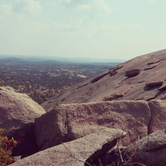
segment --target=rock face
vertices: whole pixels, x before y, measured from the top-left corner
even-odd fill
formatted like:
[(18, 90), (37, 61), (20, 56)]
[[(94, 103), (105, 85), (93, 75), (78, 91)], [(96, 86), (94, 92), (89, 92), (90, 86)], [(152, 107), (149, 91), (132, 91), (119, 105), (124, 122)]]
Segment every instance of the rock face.
[(147, 166), (165, 166), (166, 164), (166, 156), (165, 158), (166, 150), (166, 129), (163, 129), (163, 130), (155, 132), (146, 137), (135, 143), (124, 151), (124, 153), (128, 154), (130, 157), (132, 153), (133, 154), (134, 154), (132, 158), (132, 162), (137, 162), (143, 164)]
[(64, 93), (51, 99), (41, 105), (48, 111), (51, 110), (53, 107), (59, 104), (72, 103), (86, 103), (107, 100), (144, 100), (148, 101), (154, 99), (160, 99), (164, 100), (166, 97), (166, 89), (165, 87), (166, 83), (165, 78), (166, 80), (166, 50), (160, 51), (141, 56), (137, 57), (133, 59), (123, 63), (113, 68), (94, 78), (89, 80), (82, 83), (77, 84), (69, 89)]
[[(31, 154), (31, 151), (33, 151), (33, 148), (28, 148), (28, 146), (34, 146), (34, 150), (37, 145), (36, 146), (36, 141), (31, 141), (36, 139), (33, 133), (34, 127), (34, 119), (38, 117), (45, 113), (45, 110), (39, 105), (26, 95), (24, 94), (16, 93), (13, 88), (5, 87), (0, 87), (0, 127), (6, 129), (6, 132), (3, 134), (8, 136), (9, 137), (13, 137), (21, 143), (17, 146), (17, 154), (14, 155), (18, 155), (23, 152), (26, 155)], [(26, 148), (22, 146), (27, 145)]]
[(130, 144), (136, 140), (138, 136), (141, 138), (145, 136), (154, 131), (163, 129), (163, 126), (166, 125), (166, 106), (164, 101), (156, 101), (158, 100), (148, 102), (144, 101), (125, 101), (121, 101), (101, 102), (94, 103), (80, 104), (64, 104), (58, 106), (49, 112), (36, 119), (35, 128), (36, 137), (38, 146), (44, 149), (57, 145), (61, 143), (61, 141), (65, 142), (73, 140), (84, 136), (97, 131), (100, 129), (105, 127), (121, 129), (127, 132), (127, 136), (123, 139), (122, 144), (125, 146)]
[(93, 162), (97, 159), (104, 153), (105, 153), (116, 145), (117, 140), (124, 137), (126, 133), (121, 130), (110, 129), (106, 128), (106, 129), (98, 131), (99, 132), (94, 133), (82, 138), (66, 143), (61, 144), (61, 145), (50, 148), (41, 152), (39, 152), (33, 155), (23, 159), (13, 164), (10, 165), (12, 166), (34, 166), (38, 165), (43, 166), (63, 166), (83, 166), (93, 164)]

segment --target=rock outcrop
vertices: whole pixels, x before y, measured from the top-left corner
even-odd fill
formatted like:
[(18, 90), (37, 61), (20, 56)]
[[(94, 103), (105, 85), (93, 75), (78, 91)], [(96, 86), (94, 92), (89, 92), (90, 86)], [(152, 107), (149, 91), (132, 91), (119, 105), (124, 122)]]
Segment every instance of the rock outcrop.
[(101, 130), (95, 133), (86, 136), (77, 140), (66, 143), (62, 143), (61, 145), (53, 147), (43, 151), (37, 153), (33, 155), (18, 161), (13, 164), (10, 165), (13, 166), (63, 166), (87, 166), (92, 164), (104, 153), (105, 153), (116, 145), (117, 140), (124, 137), (126, 133), (121, 130), (111, 129), (106, 128), (108, 129)]
[(10, 139), (10, 137), (13, 137), (20, 142), (17, 147), (17, 148), (14, 152), (15, 155), (25, 155), (25, 156), (33, 153), (35, 148), (37, 147), (34, 134), (34, 122), (35, 118), (39, 117), (46, 112), (45, 111), (39, 104), (38, 104), (31, 99), (31, 98), (24, 94), (16, 93), (13, 88), (7, 87), (0, 87), (0, 127), (6, 129), (3, 135), (7, 135)]
[[(162, 50), (157, 52), (138, 57), (117, 66), (109, 70), (94, 78), (73, 86), (64, 93), (49, 100), (42, 104), (47, 113), (37, 104), (31, 100), (28, 96), (22, 94), (18, 94), (4, 87), (0, 88), (0, 118), (0, 127), (8, 129), (7, 136), (13, 136), (22, 143), (20, 144), (14, 155), (30, 156), (20, 160), (13, 164), (13, 166), (36, 165), (62, 165), (66, 166), (70, 165), (75, 166), (94, 164), (100, 155), (103, 165), (105, 166), (115, 161), (119, 160), (117, 165), (129, 165), (139, 163), (148, 166), (166, 166), (166, 129), (162, 130), (166, 125), (166, 105), (165, 101), (166, 97), (166, 50)], [(27, 150), (32, 148), (32, 152)], [(36, 151), (41, 150), (41, 152)]]
[(78, 84), (66, 90), (66, 92), (52, 98), (46, 102), (42, 104), (46, 111), (50, 110), (55, 106), (59, 104), (74, 103), (85, 103), (101, 101), (106, 100), (144, 100), (148, 101), (154, 99), (162, 99), (162, 100), (166, 99), (166, 88), (164, 88), (166, 84), (166, 50), (160, 51), (141, 56), (137, 57), (133, 59), (123, 63), (113, 68), (94, 78)]
[(138, 162), (137, 163), (143, 164), (147, 166), (165, 166), (166, 164), (166, 129), (164, 129), (153, 133), (137, 142), (132, 145), (124, 150), (124, 154), (126, 154), (129, 156), (133, 155), (132, 156), (132, 162), (134, 163)]
[(49, 112), (43, 115), (35, 120), (35, 132), (38, 146), (42, 149), (48, 148), (60, 144), (62, 140), (64, 142), (71, 141), (97, 131), (102, 128), (108, 127), (111, 128), (121, 129), (127, 132), (127, 136), (123, 139), (122, 143), (125, 147), (135, 141), (138, 137), (141, 138), (157, 130), (161, 130), (166, 123), (166, 106), (164, 101), (157, 100), (148, 102), (144, 101), (125, 101), (121, 101), (99, 102), (95, 103), (73, 104), (63, 104), (58, 106)]

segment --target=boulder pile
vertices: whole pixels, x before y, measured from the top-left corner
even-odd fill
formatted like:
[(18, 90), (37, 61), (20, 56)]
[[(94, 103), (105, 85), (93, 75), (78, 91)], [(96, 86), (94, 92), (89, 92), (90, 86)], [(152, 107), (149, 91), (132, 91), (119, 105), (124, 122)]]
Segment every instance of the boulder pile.
[(136, 166), (166, 166), (166, 73), (166, 50), (162, 50), (157, 52), (138, 57), (123, 63), (109, 70), (94, 78), (73, 86), (64, 93), (57, 96), (42, 104), (42, 107), (30, 99), (27, 95), (17, 93), (12, 89), (8, 87), (0, 87), (0, 127), (8, 130), (3, 134), (9, 137), (13, 137), (21, 143), (13, 151), (14, 158), (21, 158), (11, 165), (12, 166), (89, 166), (127, 166), (131, 165)]

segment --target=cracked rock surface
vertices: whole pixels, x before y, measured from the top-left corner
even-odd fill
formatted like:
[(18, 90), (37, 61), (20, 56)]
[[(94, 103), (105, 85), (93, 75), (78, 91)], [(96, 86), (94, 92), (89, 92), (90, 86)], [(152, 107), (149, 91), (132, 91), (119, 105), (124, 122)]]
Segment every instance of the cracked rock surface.
[(91, 134), (79, 139), (53, 147), (37, 153), (33, 155), (18, 161), (13, 164), (10, 165), (12, 166), (85, 166), (90, 165), (104, 153), (105, 153), (116, 145), (117, 140), (124, 137), (127, 134), (121, 130), (111, 129), (108, 128), (100, 130), (98, 132)]

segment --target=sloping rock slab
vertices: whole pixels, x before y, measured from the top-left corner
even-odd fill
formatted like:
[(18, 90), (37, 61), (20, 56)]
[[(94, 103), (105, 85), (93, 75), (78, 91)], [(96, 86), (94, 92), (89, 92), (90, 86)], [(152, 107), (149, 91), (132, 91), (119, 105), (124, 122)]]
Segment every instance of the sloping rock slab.
[(125, 150), (125, 153), (129, 155), (129, 156), (133, 155), (132, 160), (133, 163), (136, 162), (143, 164), (147, 166), (166, 166), (166, 129), (164, 129), (153, 133), (146, 137), (142, 139)]
[[(157, 89), (164, 84), (166, 77), (166, 50), (163, 50), (137, 57), (133, 59), (123, 63), (96, 77), (85, 81), (84, 83), (80, 83), (85, 86), (80, 87), (80, 84), (76, 84), (59, 95), (54, 97), (50, 99), (41, 105), (46, 109), (46, 112), (50, 111), (53, 107), (60, 104), (77, 103), (86, 103), (102, 101), (112, 96), (111, 100), (146, 100), (148, 101), (154, 99), (166, 99), (166, 98), (163, 94), (165, 90), (165, 87), (161, 87), (163, 88), (159, 90)], [(130, 86), (130, 90), (123, 95), (116, 95), (116, 92), (119, 92), (123, 86)], [(125, 74), (127, 70), (127, 75)]]
[(104, 102), (81, 104), (67, 104), (61, 105), (55, 108), (51, 111), (43, 115), (35, 120), (35, 130), (36, 138), (38, 146), (44, 149), (60, 144), (61, 142), (65, 142), (73, 140), (95, 132), (102, 128), (108, 127), (111, 128), (121, 129), (129, 133), (124, 139), (123, 145), (128, 145), (132, 143), (138, 136), (142, 137), (148, 135), (148, 127), (150, 120), (151, 114), (147, 101), (108, 101)]
[(106, 152), (110, 149), (114, 147), (116, 145), (116, 141), (120, 138), (124, 137), (126, 133), (121, 130), (111, 129), (106, 128), (108, 129), (101, 130), (95, 133), (88, 135), (85, 137), (66, 143), (64, 143), (58, 146), (53, 147), (43, 151), (37, 153), (33, 155), (23, 159), (13, 164), (10, 165), (12, 166), (42, 166), (80, 166), (89, 165), (93, 163), (99, 156)]

